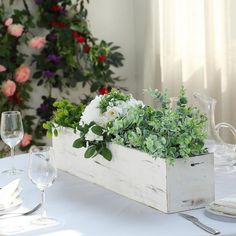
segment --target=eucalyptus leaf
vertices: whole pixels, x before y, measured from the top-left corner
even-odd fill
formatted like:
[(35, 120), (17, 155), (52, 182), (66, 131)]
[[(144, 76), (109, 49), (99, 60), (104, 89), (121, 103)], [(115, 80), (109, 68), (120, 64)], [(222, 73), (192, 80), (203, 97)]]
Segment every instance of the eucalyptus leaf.
[(37, 84), (37, 86), (41, 86), (44, 82), (44, 80), (42, 79), (40, 79)]
[(99, 88), (99, 84), (97, 83), (93, 83), (90, 88), (90, 91), (93, 92), (97, 91)]
[(33, 78), (38, 79), (42, 77), (42, 72), (38, 71), (33, 74)]

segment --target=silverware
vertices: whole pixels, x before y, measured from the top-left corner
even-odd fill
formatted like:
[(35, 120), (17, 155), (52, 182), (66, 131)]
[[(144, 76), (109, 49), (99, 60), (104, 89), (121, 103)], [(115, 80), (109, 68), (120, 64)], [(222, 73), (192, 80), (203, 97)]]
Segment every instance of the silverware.
[(197, 226), (211, 234), (216, 235), (216, 234), (220, 234), (220, 231), (214, 229), (202, 223), (195, 217), (194, 216), (183, 213), (179, 213), (179, 215), (186, 219), (190, 221)]
[[(40, 202), (39, 204), (35, 206), (35, 207), (30, 210), (26, 212), (11, 212), (0, 214), (0, 216), (1, 217), (0, 219), (2, 219), (10, 217), (23, 216), (29, 215), (33, 213), (39, 209), (42, 205)], [(3, 217), (1, 216), (5, 216)]]

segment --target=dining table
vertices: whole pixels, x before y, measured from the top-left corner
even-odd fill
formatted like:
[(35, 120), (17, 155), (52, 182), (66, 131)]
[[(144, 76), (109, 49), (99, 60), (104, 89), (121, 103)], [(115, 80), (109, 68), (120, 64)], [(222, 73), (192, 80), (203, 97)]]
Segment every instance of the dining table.
[[(11, 217), (0, 217), (0, 235), (15, 235), (74, 236), (206, 236), (210, 234), (182, 217), (177, 213), (167, 214), (122, 196), (95, 184), (91, 183), (65, 172), (58, 170), (58, 175), (56, 180), (51, 187), (46, 189), (46, 207), (48, 216), (56, 218), (59, 224), (48, 226), (36, 225), (31, 222), (40, 215), (40, 209), (31, 215)], [(24, 170), (23, 174), (10, 176), (2, 173), (2, 171), (11, 167), (11, 158), (8, 157), (0, 159), (0, 187), (2, 187), (14, 180), (19, 178), (22, 189), (21, 196), (24, 198), (22, 204), (15, 210), (24, 212), (36, 206), (41, 200), (41, 193), (28, 177), (28, 164), (29, 154), (15, 155), (14, 163), (16, 167)], [(220, 231), (222, 236), (236, 236), (236, 218), (221, 216), (210, 213), (204, 208), (192, 210), (184, 212), (196, 217), (203, 223), (211, 227)], [(236, 171), (228, 172), (215, 172), (215, 199), (223, 198), (232, 194), (236, 194)]]

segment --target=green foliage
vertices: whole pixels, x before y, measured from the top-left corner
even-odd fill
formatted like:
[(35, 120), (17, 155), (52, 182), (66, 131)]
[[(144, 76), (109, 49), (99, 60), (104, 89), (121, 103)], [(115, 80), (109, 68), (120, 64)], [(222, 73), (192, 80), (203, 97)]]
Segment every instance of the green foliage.
[(143, 91), (147, 92), (154, 100), (155, 100), (160, 102), (163, 108), (168, 108), (170, 102), (168, 94), (167, 89), (166, 89), (162, 92), (156, 89), (155, 90), (149, 89)]
[(74, 104), (65, 99), (61, 99), (61, 100), (54, 103), (53, 105), (56, 109), (52, 118), (52, 119), (44, 123), (43, 126), (47, 131), (47, 133), (50, 137), (53, 133), (57, 137), (58, 133), (57, 129), (59, 126), (72, 128), (75, 129), (79, 124), (80, 118), (85, 107), (82, 103), (79, 105)]
[(73, 147), (78, 148), (85, 147), (86, 145), (86, 144), (83, 139), (84, 138), (80, 138), (76, 140), (75, 140), (73, 144)]
[(107, 147), (104, 147), (100, 150), (99, 154), (103, 156), (106, 160), (111, 161), (112, 157), (112, 153), (111, 152)]
[(89, 123), (91, 124), (79, 125), (78, 125), (77, 129), (79, 130), (80, 138), (74, 141), (73, 146), (74, 147), (76, 148), (87, 147), (87, 149), (84, 156), (86, 158), (92, 158), (99, 154), (109, 161), (112, 159), (112, 155), (110, 150), (108, 149), (107, 144), (110, 140), (110, 137), (106, 135), (106, 130), (102, 127), (98, 125), (93, 122)]
[[(148, 91), (154, 99), (161, 103), (159, 108), (154, 108), (137, 103), (128, 107), (127, 113), (109, 121), (106, 125), (102, 127), (94, 122), (82, 125), (80, 123), (77, 127), (80, 133), (80, 138), (74, 141), (73, 145), (76, 149), (83, 147), (88, 149), (85, 153), (85, 158), (92, 158), (100, 153), (106, 160), (111, 160), (112, 156), (107, 144), (111, 142), (143, 151), (151, 155), (155, 158), (159, 157), (164, 158), (172, 162), (177, 158), (189, 158), (189, 157), (203, 154), (207, 152), (204, 146), (204, 141), (207, 136), (205, 128), (207, 119), (205, 115), (201, 114), (198, 109), (194, 108), (188, 106), (184, 88), (182, 86), (176, 104), (175, 109), (172, 108), (167, 91), (162, 92), (155, 90)], [(116, 106), (121, 101), (127, 102), (130, 97), (116, 90), (112, 90), (110, 94), (103, 96), (100, 100), (99, 107), (102, 116), (106, 111), (108, 106)]]
[(161, 108), (155, 109), (148, 107), (142, 108), (137, 106), (130, 109), (127, 115), (110, 122), (108, 126), (108, 133), (113, 136), (112, 142), (144, 151), (150, 154), (154, 157), (158, 157), (165, 158), (171, 161), (177, 158), (188, 158), (188, 157), (202, 154), (206, 152), (204, 145), (204, 141), (207, 135), (205, 129), (206, 117), (202, 114), (196, 108), (188, 107), (184, 89), (182, 87), (177, 102), (177, 106), (176, 110), (171, 110), (169, 104), (169, 99), (166, 91), (162, 93), (156, 90), (155, 91), (149, 90), (151, 92), (151, 96), (157, 99), (161, 102)]
[(84, 155), (85, 158), (90, 158), (96, 155), (96, 146), (94, 145), (90, 146), (89, 146), (86, 151)]
[(91, 131), (95, 134), (99, 136), (101, 136), (103, 133), (103, 128), (101, 126), (95, 125), (91, 127)]
[(124, 102), (128, 100), (131, 97), (127, 95), (125, 95), (125, 94), (121, 92), (116, 89), (112, 89), (110, 93), (102, 97), (102, 98), (99, 104), (99, 108), (102, 114), (103, 113), (104, 113), (109, 105), (110, 106), (111, 106), (118, 101), (124, 101)]

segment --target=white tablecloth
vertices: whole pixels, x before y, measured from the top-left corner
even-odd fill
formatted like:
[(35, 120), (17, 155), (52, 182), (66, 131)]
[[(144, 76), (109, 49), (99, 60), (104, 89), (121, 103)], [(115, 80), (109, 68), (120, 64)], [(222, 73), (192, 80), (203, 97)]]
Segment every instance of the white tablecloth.
[[(5, 235), (26, 235), (86, 236), (184, 236), (200, 236), (209, 235), (208, 233), (200, 229), (177, 214), (165, 214), (124, 197), (61, 171), (59, 171), (57, 180), (52, 187), (46, 191), (46, 201), (48, 215), (58, 219), (60, 223), (56, 226), (37, 228), (29, 222), (38, 215), (17, 217), (5, 220), (0, 219), (0, 234)], [(25, 198), (21, 208), (29, 209), (40, 202), (40, 191), (32, 184), (27, 175), (28, 155), (18, 155), (15, 160), (16, 166), (25, 170), (23, 174), (19, 176), (23, 189), (22, 196)], [(187, 212), (196, 216), (203, 222), (214, 228), (218, 229), (223, 236), (236, 236), (236, 219), (228, 219), (207, 214), (204, 209), (199, 209)], [(216, 175), (216, 198), (220, 198), (236, 192), (236, 172), (235, 174), (221, 175)], [(6, 184), (17, 177), (0, 174), (0, 187)], [(0, 171), (10, 168), (10, 158), (5, 158), (0, 161)]]

